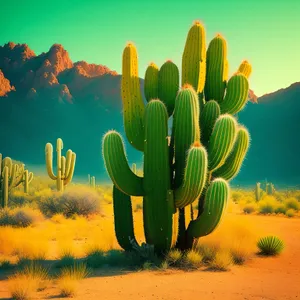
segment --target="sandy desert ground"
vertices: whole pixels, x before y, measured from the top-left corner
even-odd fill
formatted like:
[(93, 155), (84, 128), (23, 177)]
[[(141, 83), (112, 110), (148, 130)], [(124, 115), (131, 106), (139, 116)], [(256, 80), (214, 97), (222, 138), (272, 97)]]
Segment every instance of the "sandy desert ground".
[[(300, 218), (292, 219), (274, 216), (254, 216), (236, 215), (235, 217), (241, 222), (254, 223), (266, 233), (275, 234), (281, 237), (285, 241), (286, 249), (280, 256), (270, 258), (255, 256), (243, 266), (233, 266), (229, 272), (219, 272), (203, 270), (186, 272), (177, 270), (128, 272), (115, 269), (95, 271), (91, 277), (81, 280), (78, 293), (74, 299), (101, 299), (105, 300), (124, 299), (153, 299), (170, 300), (191, 299), (195, 297), (206, 300), (215, 299), (245, 300), (256, 299), (279, 300), (300, 299)], [(36, 299), (66, 299), (60, 298), (58, 289), (53, 284), (43, 291), (38, 293)], [(2, 279), (0, 283), (0, 299), (10, 299), (7, 282)]]

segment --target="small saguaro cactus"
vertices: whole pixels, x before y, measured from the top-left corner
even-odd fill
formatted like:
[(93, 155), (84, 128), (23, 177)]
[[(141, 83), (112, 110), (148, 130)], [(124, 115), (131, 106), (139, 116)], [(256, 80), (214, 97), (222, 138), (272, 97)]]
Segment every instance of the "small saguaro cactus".
[[(143, 196), (143, 220), (146, 243), (152, 245), (157, 253), (163, 253), (174, 247), (182, 249), (190, 249), (197, 244), (198, 239), (213, 232), (219, 224), (226, 210), (229, 197), (229, 187), (228, 182), (238, 174), (248, 149), (250, 139), (247, 129), (240, 125), (233, 115), (241, 111), (247, 101), (249, 85), (248, 80), (250, 73), (248, 63), (243, 62), (238, 71), (228, 80), (227, 46), (224, 38), (218, 35), (212, 40), (206, 52), (205, 39), (205, 30), (201, 22), (195, 22), (188, 34), (182, 60), (182, 84), (180, 89), (178, 67), (169, 60), (159, 68), (152, 62), (146, 71), (144, 91), (148, 104), (144, 105), (140, 91), (138, 72), (137, 50), (131, 42), (126, 46), (123, 53), (122, 82), (122, 95), (125, 132), (130, 144), (138, 150), (144, 152), (143, 177), (138, 176), (134, 169), (129, 167), (125, 152), (123, 139), (119, 133), (112, 130), (104, 135), (102, 151), (106, 168), (113, 183), (113, 197), (115, 230), (117, 239), (121, 247), (126, 250), (132, 250), (135, 243), (131, 196)], [(194, 217), (191, 204), (198, 199), (198, 215)], [(173, 120), (171, 137), (168, 133), (168, 120), (171, 115)]]
[(10, 157), (7, 157), (2, 159), (2, 155), (0, 152), (0, 193), (1, 191), (0, 198), (1, 202), (0, 204), (2, 208), (7, 207), (8, 203), (9, 192), (14, 188), (20, 185), (23, 181), (24, 165), (20, 165), (16, 163), (13, 163), (13, 162)]
[(23, 181), (24, 189), (24, 193), (28, 194), (29, 190), (29, 185), (33, 179), (33, 174), (32, 172), (28, 172), (28, 170), (25, 170), (23, 176), (24, 176)]
[(63, 191), (65, 186), (71, 182), (73, 177), (75, 166), (76, 158), (76, 154), (71, 150), (67, 150), (66, 157), (61, 155), (61, 151), (63, 148), (63, 143), (62, 139), (58, 138), (56, 146), (57, 158), (56, 160), (57, 164), (57, 175), (54, 175), (53, 168), (53, 147), (51, 143), (47, 143), (45, 149), (45, 156), (47, 172), (51, 179), (56, 181), (57, 191)]
[(257, 202), (261, 200), (263, 194), (263, 190), (261, 188), (261, 183), (257, 182), (256, 184), (255, 191), (255, 198)]
[(88, 174), (89, 186), (94, 189), (96, 188), (96, 180), (95, 176), (90, 176), (90, 174)]

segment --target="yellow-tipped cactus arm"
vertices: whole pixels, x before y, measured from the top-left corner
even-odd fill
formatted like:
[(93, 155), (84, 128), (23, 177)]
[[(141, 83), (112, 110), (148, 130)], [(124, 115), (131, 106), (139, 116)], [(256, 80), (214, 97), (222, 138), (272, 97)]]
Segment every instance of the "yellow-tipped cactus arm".
[(28, 183), (30, 184), (33, 179), (33, 172), (30, 172), (28, 176)]
[(17, 165), (13, 165), (12, 168), (11, 174), (9, 174), (8, 185), (8, 190), (10, 190), (14, 187), (15, 187), (17, 182), (16, 181), (16, 175), (18, 170), (18, 166)]
[(2, 202), (1, 204), (2, 208), (7, 207), (8, 201), (9, 187), (8, 189), (9, 177), (9, 170), (8, 166), (4, 166), (3, 171), (3, 176), (2, 191)]
[(6, 165), (8, 168), (8, 172), (9, 170), (8, 176), (10, 177), (12, 173), (12, 168), (13, 166), (11, 158), (7, 157), (3, 159), (3, 169)]
[(69, 173), (71, 165), (72, 155), (73, 154), (72, 150), (69, 149), (66, 154), (66, 161), (65, 174), (67, 175)]
[(54, 175), (53, 170), (53, 147), (51, 143), (47, 143), (45, 148), (46, 162), (46, 166), (48, 175), (52, 180), (56, 180), (58, 178)]
[(69, 171), (70, 172), (66, 173), (66, 176), (64, 180), (64, 185), (66, 185), (72, 181), (70, 180), (72, 180), (75, 168), (76, 156), (77, 155), (73, 152), (72, 151), (71, 161)]
[(66, 174), (66, 159), (63, 155), (61, 158), (61, 166), (62, 178), (65, 178)]

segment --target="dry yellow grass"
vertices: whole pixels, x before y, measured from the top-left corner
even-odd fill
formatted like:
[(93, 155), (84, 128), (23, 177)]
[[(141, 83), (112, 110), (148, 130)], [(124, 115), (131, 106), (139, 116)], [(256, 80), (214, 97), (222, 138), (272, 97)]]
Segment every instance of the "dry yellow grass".
[(64, 297), (73, 297), (76, 295), (78, 287), (78, 280), (71, 278), (63, 277), (59, 279), (58, 278), (57, 284), (60, 291), (61, 296)]
[(21, 275), (21, 276), (16, 277), (9, 280), (9, 284), (8, 285), (10, 293), (12, 298), (16, 300), (25, 300), (32, 299), (33, 296), (37, 289), (38, 284), (36, 279), (29, 278), (25, 275)]

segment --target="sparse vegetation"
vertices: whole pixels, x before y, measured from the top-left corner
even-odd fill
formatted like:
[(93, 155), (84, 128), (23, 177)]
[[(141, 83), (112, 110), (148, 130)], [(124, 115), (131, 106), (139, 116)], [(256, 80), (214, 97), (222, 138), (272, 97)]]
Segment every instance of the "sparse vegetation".
[(280, 254), (283, 250), (284, 248), (284, 244), (282, 240), (275, 236), (269, 236), (259, 239), (257, 245), (260, 250), (260, 254), (268, 256), (272, 256)]

